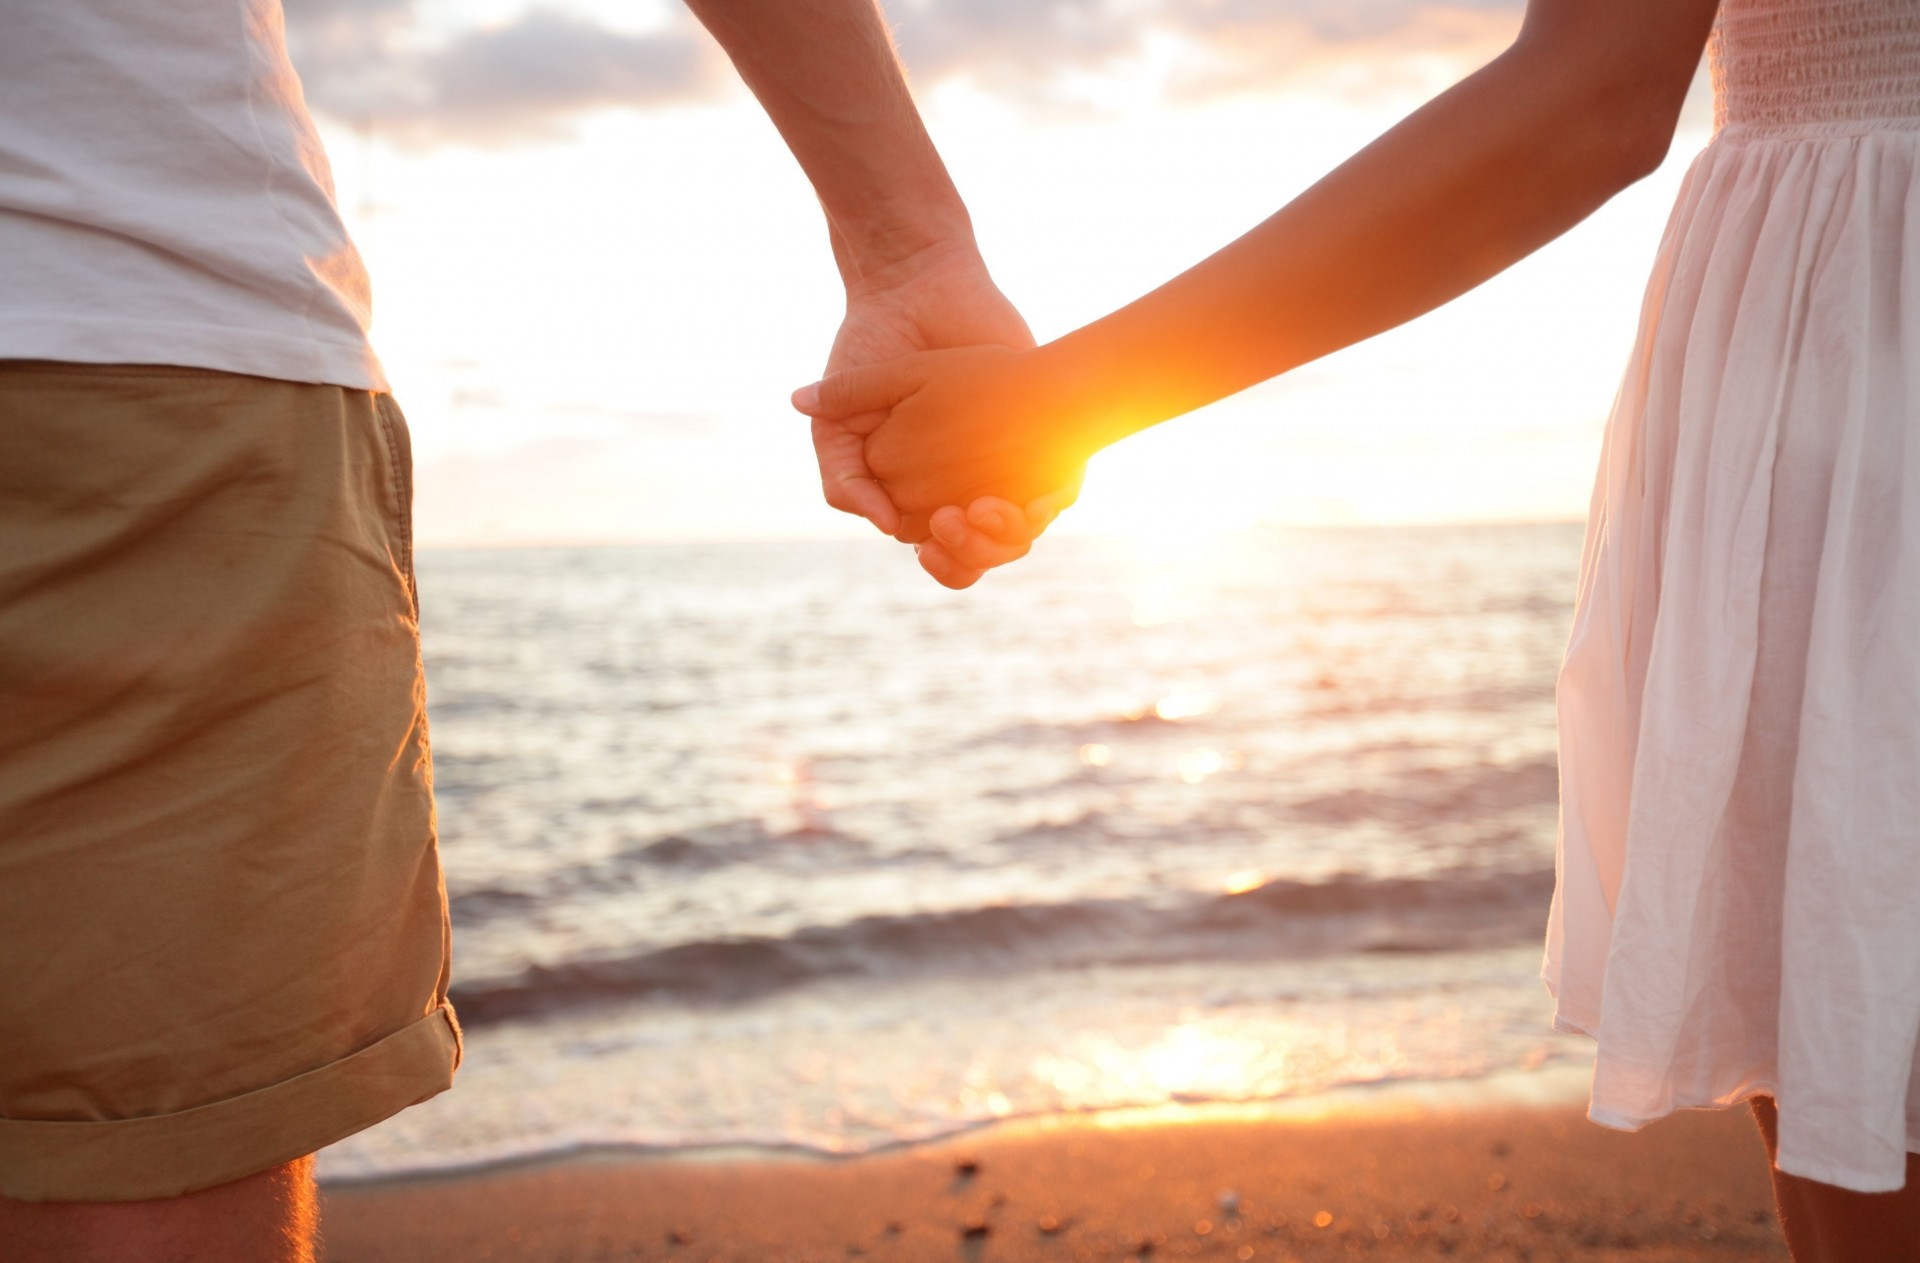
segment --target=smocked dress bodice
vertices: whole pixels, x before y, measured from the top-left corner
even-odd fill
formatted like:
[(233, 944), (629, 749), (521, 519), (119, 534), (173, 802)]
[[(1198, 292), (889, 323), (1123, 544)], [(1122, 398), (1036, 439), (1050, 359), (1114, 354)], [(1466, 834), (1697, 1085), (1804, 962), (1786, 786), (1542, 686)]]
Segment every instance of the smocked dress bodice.
[(1920, 2), (1903, 0), (1725, 0), (1709, 48), (1718, 128), (1841, 128), (1887, 121), (1920, 126)]

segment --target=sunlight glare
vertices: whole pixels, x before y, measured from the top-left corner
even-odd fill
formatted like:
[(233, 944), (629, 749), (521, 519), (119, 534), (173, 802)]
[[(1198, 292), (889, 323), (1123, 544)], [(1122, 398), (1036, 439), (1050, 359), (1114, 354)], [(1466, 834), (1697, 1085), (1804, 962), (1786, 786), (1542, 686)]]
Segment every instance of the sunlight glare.
[(1232, 895), (1243, 894), (1259, 888), (1265, 884), (1265, 874), (1256, 868), (1236, 871), (1225, 878), (1222, 888), (1224, 893)]
[(1236, 751), (1221, 752), (1211, 748), (1203, 748), (1180, 755), (1178, 762), (1179, 775), (1186, 784), (1197, 784), (1222, 771), (1238, 770), (1242, 765), (1242, 756)]
[(1082, 1050), (1080, 1056), (1043, 1059), (1034, 1066), (1035, 1077), (1050, 1085), (1067, 1108), (1123, 1100), (1143, 1104), (1196, 1099), (1243, 1099), (1255, 1092), (1277, 1095), (1290, 1085), (1266, 1068), (1274, 1051), (1268, 1041), (1250, 1034), (1223, 1031), (1197, 1021), (1184, 1021), (1147, 1045), (1132, 1048), (1112, 1039), (1103, 1039)]
[(1154, 705), (1153, 714), (1162, 721), (1177, 722), (1212, 714), (1219, 709), (1219, 698), (1214, 693), (1196, 692), (1169, 694), (1159, 699)]

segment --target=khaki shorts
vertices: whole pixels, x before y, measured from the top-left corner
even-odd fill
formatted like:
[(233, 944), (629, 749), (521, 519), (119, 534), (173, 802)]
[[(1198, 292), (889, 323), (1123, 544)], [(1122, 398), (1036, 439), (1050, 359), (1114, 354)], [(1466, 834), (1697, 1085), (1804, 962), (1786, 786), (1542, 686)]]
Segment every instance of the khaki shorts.
[(232, 1180), (308, 1154), (448, 1088), (461, 1054), (460, 1035), (446, 1000), (449, 955), (445, 895), (438, 862), (412, 568), (408, 437), (389, 396), (190, 369), (0, 361), (0, 1194), (21, 1200), (112, 1201), (166, 1197)]

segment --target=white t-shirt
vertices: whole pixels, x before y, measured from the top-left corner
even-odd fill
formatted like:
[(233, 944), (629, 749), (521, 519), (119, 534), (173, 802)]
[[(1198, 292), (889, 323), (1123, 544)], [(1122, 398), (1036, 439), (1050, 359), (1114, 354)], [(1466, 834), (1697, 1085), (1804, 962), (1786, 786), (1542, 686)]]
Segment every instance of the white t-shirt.
[(286, 51), (279, 0), (0, 0), (0, 358), (198, 366), (287, 380), (386, 390), (386, 379), (367, 339), (370, 299), (366, 272), (334, 206), (331, 174)]

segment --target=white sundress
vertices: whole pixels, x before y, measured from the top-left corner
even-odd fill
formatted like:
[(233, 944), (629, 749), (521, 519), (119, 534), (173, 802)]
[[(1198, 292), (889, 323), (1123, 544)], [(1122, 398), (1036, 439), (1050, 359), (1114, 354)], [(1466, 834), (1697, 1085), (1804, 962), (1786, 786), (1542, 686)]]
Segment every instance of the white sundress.
[(1592, 1119), (1632, 1129), (1681, 1108), (1726, 1105), (1763, 1093), (1778, 1101), (1780, 1170), (1863, 1192), (1901, 1188), (1908, 1150), (1920, 1151), (1920, 440), (1920, 0), (1725, 0), (1710, 47), (1718, 132), (1690, 169), (1655, 263), (1632, 356), (1608, 426), (1584, 549), (1575, 620), (1558, 687), (1562, 795), (1558, 873), (1544, 968), (1560, 1027), (1597, 1038)]

